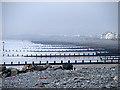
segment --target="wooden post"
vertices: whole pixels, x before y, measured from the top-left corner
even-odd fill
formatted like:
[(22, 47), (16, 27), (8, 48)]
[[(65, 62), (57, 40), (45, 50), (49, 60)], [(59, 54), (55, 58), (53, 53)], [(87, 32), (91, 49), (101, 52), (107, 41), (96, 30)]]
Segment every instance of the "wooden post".
[(75, 57), (75, 52), (74, 55)]
[(111, 63), (113, 63), (113, 60), (111, 58)]
[(98, 64), (98, 59), (97, 62)]
[(20, 64), (19, 60), (18, 63), (19, 64)]
[(82, 63), (84, 63), (84, 60), (82, 60)]
[(77, 60), (75, 60), (75, 63), (77, 63)]
[(5, 66), (5, 61), (4, 64)]
[(105, 59), (106, 61), (106, 57), (105, 55)]
[(32, 63), (34, 66), (34, 61)]
[(90, 62), (91, 64), (91, 59)]
[(106, 63), (106, 59), (105, 58), (104, 63)]
[(97, 56), (97, 51), (96, 54)]
[(70, 63), (70, 60), (68, 60), (68, 63)]
[(25, 65), (27, 65), (27, 61), (25, 61)]
[(38, 64), (41, 64), (41, 60), (40, 63)]
[(120, 64), (120, 59), (118, 59), (118, 63)]

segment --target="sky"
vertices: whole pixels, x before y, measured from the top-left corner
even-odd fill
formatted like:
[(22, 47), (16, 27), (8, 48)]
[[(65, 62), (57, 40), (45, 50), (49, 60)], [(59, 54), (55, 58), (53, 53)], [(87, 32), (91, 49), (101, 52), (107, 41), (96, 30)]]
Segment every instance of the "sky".
[(23, 40), (25, 36), (26, 37), (30, 38), (35, 37), (39, 38), (41, 34), (42, 35), (70, 35), (81, 34), (79, 35), (100, 34), (104, 33), (107, 31), (117, 32), (118, 30), (118, 3), (116, 2), (3, 2), (2, 5), (2, 35), (3, 39), (10, 38), (17, 38), (15, 39), (22, 37)]

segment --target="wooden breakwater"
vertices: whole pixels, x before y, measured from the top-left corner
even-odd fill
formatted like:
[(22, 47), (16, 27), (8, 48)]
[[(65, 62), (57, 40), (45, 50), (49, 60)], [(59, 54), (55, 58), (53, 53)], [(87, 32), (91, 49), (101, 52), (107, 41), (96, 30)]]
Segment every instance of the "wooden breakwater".
[(117, 56), (113, 55), (114, 56), (110, 55), (106, 56), (107, 55), (103, 56), (100, 56), (100, 59), (103, 60), (108, 60), (106, 61), (111, 60), (120, 60), (120, 56), (116, 55)]
[(83, 54), (77, 53), (71, 53), (67, 54), (63, 53), (65, 54), (3, 54), (3, 58), (4, 56), (11, 57), (82, 57), (80, 56), (84, 57), (85, 56), (90, 57), (88, 56), (92, 57), (91, 56), (97, 57), (96, 56), (102, 57), (100, 56), (104, 56), (103, 59), (105, 57), (107, 59), (111, 58), (109, 59), (113, 58), (114, 60), (116, 58), (120, 58), (118, 55), (114, 55), (113, 53), (113, 55), (109, 54), (104, 54), (90, 53), (81, 53)]
[(101, 52), (106, 50), (89, 50), (85, 49), (87, 50), (81, 50), (83, 49), (79, 50), (80, 49), (76, 50), (78, 49), (72, 50), (74, 49), (70, 50), (62, 50), (64, 49), (60, 50), (61, 49), (57, 50), (6, 50), (3, 52), (97, 52), (97, 51)]
[(8, 62), (6, 65), (5, 61), (2, 65), (1, 63), (0, 65), (9, 66), (18, 66), (29, 65), (33, 64), (38, 65), (46, 65), (44, 64), (48, 63), (51, 65), (62, 65), (66, 63), (70, 63), (74, 65), (83, 64), (120, 64), (120, 60), (103, 60), (105, 61), (98, 60), (94, 61), (90, 60), (89, 61), (83, 60), (81, 62), (77, 60), (73, 61), (75, 62), (70, 62), (70, 60), (67, 61), (69, 62), (63, 62), (61, 59), (61, 62), (57, 63), (55, 60), (52, 64), (51, 62), (49, 63), (47, 60), (46, 63), (42, 63), (41, 61), (37, 63), (34, 63), (34, 61), (30, 63), (29, 64), (26, 60), (23, 64), (23, 61), (21, 64), (20, 61), (17, 63), (12, 62), (8, 64)]

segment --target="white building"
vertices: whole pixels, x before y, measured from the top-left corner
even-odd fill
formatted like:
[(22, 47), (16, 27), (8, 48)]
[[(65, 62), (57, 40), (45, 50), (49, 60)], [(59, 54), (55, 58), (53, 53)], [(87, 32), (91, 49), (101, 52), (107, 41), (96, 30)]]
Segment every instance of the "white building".
[(114, 39), (116, 34), (113, 32), (106, 32), (106, 33), (101, 35), (101, 39)]

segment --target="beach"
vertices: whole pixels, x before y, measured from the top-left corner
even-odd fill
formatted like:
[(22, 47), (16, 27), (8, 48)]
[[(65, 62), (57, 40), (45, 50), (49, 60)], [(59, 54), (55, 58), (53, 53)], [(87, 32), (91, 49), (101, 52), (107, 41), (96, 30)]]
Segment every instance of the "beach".
[(63, 70), (59, 69), (55, 70), (51, 70), (49, 69), (41, 71), (36, 71), (24, 73), (18, 74), (15, 76), (7, 77), (2, 79), (2, 84), (3, 82), (2, 88), (117, 88), (118, 86), (118, 65), (116, 64), (101, 64), (103, 65), (97, 64), (92, 64), (90, 65), (73, 65), (73, 67), (77, 68), (74, 70)]

